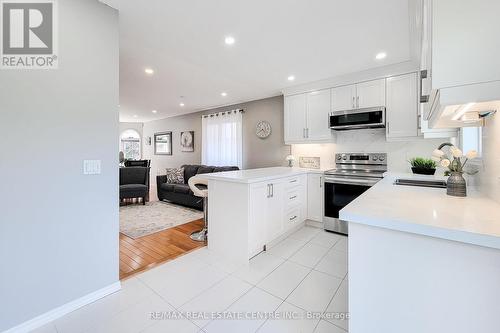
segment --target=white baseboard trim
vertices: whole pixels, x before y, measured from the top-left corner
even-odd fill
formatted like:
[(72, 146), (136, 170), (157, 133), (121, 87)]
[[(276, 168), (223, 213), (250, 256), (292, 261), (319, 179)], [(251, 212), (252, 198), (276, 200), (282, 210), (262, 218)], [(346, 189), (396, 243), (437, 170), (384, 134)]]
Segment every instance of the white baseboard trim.
[(311, 220), (306, 220), (305, 224), (309, 226), (310, 226), (323, 229), (324, 227), (324, 223), (322, 222)]
[(121, 283), (118, 281), (108, 286), (93, 292), (63, 305), (36, 317), (21, 324), (4, 331), (3, 333), (26, 333), (43, 326), (59, 318), (84, 306), (94, 302), (102, 298), (118, 291), (121, 289)]

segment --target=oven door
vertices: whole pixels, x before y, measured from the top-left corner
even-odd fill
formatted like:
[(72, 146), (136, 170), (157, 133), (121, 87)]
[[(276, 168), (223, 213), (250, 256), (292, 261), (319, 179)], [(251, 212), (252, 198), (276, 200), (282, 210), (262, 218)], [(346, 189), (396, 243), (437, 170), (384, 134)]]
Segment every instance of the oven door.
[(324, 186), (324, 216), (323, 220), (325, 230), (347, 235), (348, 233), (348, 222), (339, 219), (339, 211), (380, 180), (379, 179), (366, 177), (361, 178), (351, 177), (346, 178), (339, 176), (326, 176)]
[(370, 108), (354, 110), (331, 112), (329, 119), (329, 125), (332, 130), (345, 130), (365, 128), (381, 128), (385, 127), (385, 107), (379, 107), (377, 108)]

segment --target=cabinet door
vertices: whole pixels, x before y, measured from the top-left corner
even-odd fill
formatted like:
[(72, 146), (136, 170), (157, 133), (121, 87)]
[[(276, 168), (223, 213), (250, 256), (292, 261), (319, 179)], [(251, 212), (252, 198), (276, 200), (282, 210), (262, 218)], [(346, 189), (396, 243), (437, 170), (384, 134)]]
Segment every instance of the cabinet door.
[(331, 92), (329, 88), (328, 90), (323, 90), (312, 92), (307, 94), (307, 126), (306, 135), (308, 140), (326, 140), (331, 138), (331, 131), (329, 127), (329, 115), (331, 104)]
[(386, 117), (386, 135), (388, 139), (393, 138), (405, 138), (418, 136), (418, 81), (417, 73), (408, 74), (387, 78), (387, 94)]
[(250, 203), (249, 208), (250, 208), (249, 213), (250, 216), (248, 229), (249, 235), (249, 256), (253, 256), (262, 251), (263, 247), (266, 243), (267, 239), (268, 206), (268, 202), (270, 194), (270, 190), (267, 183), (259, 183), (255, 184), (252, 184), (249, 191), (249, 199)]
[(269, 242), (280, 236), (284, 232), (283, 217), (283, 199), (286, 194), (284, 188), (285, 184), (281, 181), (271, 183), (271, 194), (267, 201), (267, 242)]
[(323, 176), (320, 174), (308, 174), (307, 195), (307, 219), (322, 222), (323, 214), (323, 182)]
[(285, 109), (284, 120), (285, 126), (284, 130), (285, 136), (285, 142), (299, 142), (305, 140), (306, 118), (307, 106), (306, 94), (299, 94), (285, 97)]
[(349, 85), (345, 86), (342, 86), (331, 89), (331, 99), (332, 111), (341, 111), (348, 110), (356, 108), (356, 90), (355, 85)]
[(356, 104), (358, 108), (364, 108), (384, 106), (386, 105), (386, 84), (385, 79), (379, 79), (360, 83), (356, 85)]

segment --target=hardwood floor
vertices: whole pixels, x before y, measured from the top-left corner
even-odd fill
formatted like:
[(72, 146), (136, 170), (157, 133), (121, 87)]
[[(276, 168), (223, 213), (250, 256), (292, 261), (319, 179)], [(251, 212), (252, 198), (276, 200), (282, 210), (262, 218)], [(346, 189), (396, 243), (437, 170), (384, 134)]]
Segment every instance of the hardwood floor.
[(189, 236), (194, 231), (200, 230), (203, 226), (203, 220), (201, 219), (146, 236), (135, 239), (135, 240), (125, 235), (120, 233), (119, 243), (120, 245), (120, 279), (123, 279), (142, 271), (149, 269), (159, 264), (176, 258), (195, 249), (205, 246), (205, 243), (191, 240)]

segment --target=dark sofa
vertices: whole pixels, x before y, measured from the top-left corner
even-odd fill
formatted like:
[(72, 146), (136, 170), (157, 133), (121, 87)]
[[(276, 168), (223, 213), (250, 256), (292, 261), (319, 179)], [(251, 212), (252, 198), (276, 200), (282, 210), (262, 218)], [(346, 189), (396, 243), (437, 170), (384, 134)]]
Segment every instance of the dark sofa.
[(201, 210), (203, 210), (203, 199), (195, 197), (188, 184), (188, 180), (192, 177), (199, 174), (239, 170), (239, 168), (234, 166), (220, 167), (197, 165), (183, 165), (184, 171), (184, 184), (170, 184), (166, 182), (166, 176), (164, 175), (157, 176), (157, 191), (159, 200), (161, 201), (165, 200), (173, 203), (182, 205)]

